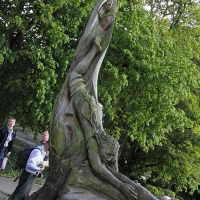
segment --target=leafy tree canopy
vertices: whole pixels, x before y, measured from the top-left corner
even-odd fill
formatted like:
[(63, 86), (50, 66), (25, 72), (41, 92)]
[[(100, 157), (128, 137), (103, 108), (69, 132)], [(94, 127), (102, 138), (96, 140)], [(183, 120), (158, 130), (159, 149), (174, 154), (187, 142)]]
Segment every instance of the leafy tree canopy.
[[(147, 11), (141, 3), (132, 3), (124, 1), (119, 6), (112, 41), (100, 73), (99, 81), (100, 85), (99, 93), (100, 99), (103, 103), (105, 116), (104, 123), (107, 131), (119, 139), (121, 144), (121, 149), (120, 166), (124, 173), (134, 176), (139, 174), (151, 177), (154, 183), (157, 181), (157, 186), (170, 187), (175, 184), (177, 191), (183, 190), (192, 192), (197, 189), (199, 181), (199, 168), (198, 164), (200, 159), (198, 151), (199, 133), (199, 83), (200, 78), (199, 67), (199, 27), (198, 23), (192, 25), (191, 21), (199, 22), (199, 9), (194, 4), (187, 4), (185, 8), (187, 12), (183, 12), (178, 23), (172, 23), (171, 18), (167, 19), (160, 15)], [(195, 10), (190, 7), (195, 6)], [(184, 17), (189, 14), (188, 18)], [(194, 11), (196, 14), (194, 18)]]
[(0, 109), (2, 114), (0, 117), (1, 124), (5, 124), (6, 120), (11, 116), (15, 116), (20, 126), (30, 126), (35, 131), (40, 131), (48, 126), (55, 97), (62, 84), (76, 47), (77, 41), (80, 37), (84, 29), (83, 28), (87, 21), (88, 16), (94, 4), (90, 0), (86, 2), (81, 0), (72, 1), (67, 0), (57, 1), (59, 0), (45, 1), (38, 0), (36, 1), (15, 1), (2, 0), (0, 7), (0, 45), (1, 49), (0, 54), (0, 92), (1, 100)]
[[(199, 1), (145, 1), (132, 1), (120, 0), (118, 4), (118, 8), (113, 35), (110, 45), (100, 71), (98, 84), (99, 100), (104, 105), (104, 125), (106, 132), (115, 136), (120, 142), (120, 168), (125, 174), (133, 177), (139, 174), (148, 176), (151, 183), (168, 188), (175, 187), (177, 192), (183, 190), (192, 193), (197, 187), (200, 180), (199, 175), (200, 170), (198, 165), (200, 158), (198, 145), (200, 136), (199, 87), (200, 44), (199, 40), (200, 30), (199, 26), (200, 16)], [(29, 126), (36, 132), (48, 127), (55, 98), (65, 78), (68, 68), (71, 63), (78, 41), (82, 34), (96, 0), (59, 0), (41, 1), (3, 0), (0, 5), (0, 91), (1, 101), (0, 108), (1, 112), (0, 123), (5, 125), (8, 117), (15, 116), (19, 124), (24, 127)]]

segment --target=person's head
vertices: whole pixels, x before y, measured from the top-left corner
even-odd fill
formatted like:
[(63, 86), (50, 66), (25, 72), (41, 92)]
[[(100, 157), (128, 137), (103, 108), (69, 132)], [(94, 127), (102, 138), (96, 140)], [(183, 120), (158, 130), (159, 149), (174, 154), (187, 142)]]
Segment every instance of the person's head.
[(45, 153), (46, 152), (50, 151), (49, 150), (49, 141), (47, 141), (43, 144), (44, 146)]
[(172, 199), (168, 196), (164, 196), (162, 200), (170, 200)]
[(106, 163), (110, 161), (118, 152), (119, 148), (119, 144), (117, 140), (111, 136), (102, 131), (98, 131), (95, 133), (95, 137), (97, 141), (97, 143), (99, 147), (99, 155), (102, 163)]
[(12, 117), (8, 119), (8, 127), (12, 129), (15, 125), (16, 121), (17, 120), (13, 117)]
[(42, 133), (42, 138), (41, 143), (47, 143), (45, 142), (49, 140), (49, 132), (47, 130)]

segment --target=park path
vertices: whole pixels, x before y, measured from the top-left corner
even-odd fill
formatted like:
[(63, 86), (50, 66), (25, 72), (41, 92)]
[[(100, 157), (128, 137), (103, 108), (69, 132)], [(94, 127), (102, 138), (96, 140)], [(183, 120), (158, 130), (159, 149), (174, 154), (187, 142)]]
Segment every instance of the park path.
[[(7, 197), (5, 196), (12, 194), (18, 184), (18, 179), (15, 183), (14, 180), (14, 178), (10, 178), (3, 176), (0, 175), (0, 199), (2, 195), (2, 197)], [(30, 194), (33, 194), (31, 193), (35, 192), (42, 187), (42, 186), (35, 184), (34, 185), (32, 189)]]

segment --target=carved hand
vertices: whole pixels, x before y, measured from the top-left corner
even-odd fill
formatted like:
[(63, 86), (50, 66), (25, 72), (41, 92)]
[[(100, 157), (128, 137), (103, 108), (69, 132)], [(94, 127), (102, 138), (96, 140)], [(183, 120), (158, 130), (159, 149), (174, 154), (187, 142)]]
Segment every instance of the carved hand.
[(137, 195), (135, 191), (135, 188), (131, 185), (126, 183), (122, 183), (121, 187), (119, 188), (121, 191), (125, 196), (128, 200), (137, 200)]

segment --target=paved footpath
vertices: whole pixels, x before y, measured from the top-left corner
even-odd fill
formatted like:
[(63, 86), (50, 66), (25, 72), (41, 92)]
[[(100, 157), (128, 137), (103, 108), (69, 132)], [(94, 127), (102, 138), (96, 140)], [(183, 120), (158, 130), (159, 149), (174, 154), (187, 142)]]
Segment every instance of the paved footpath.
[[(0, 193), (6, 194), (10, 195), (14, 191), (18, 184), (18, 179), (15, 183), (14, 181), (14, 178), (8, 178), (4, 176), (0, 176)], [(31, 194), (41, 188), (41, 186), (36, 184), (35, 183), (32, 189), (30, 194)]]

